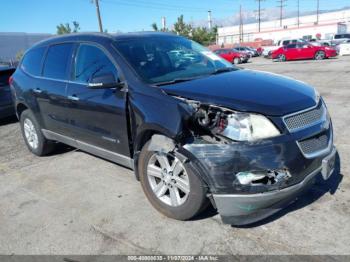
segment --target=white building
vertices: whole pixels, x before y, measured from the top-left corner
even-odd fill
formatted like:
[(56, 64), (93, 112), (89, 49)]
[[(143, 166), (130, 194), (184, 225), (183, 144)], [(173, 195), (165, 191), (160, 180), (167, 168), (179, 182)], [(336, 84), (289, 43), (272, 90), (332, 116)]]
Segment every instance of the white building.
[[(280, 20), (269, 21), (261, 23), (261, 29), (258, 33), (258, 23), (246, 24), (243, 25), (243, 42), (251, 42), (256, 40), (254, 39), (261, 39), (266, 40), (270, 39), (276, 42), (282, 39), (309, 38), (315, 38), (319, 34), (322, 39), (331, 39), (334, 34), (339, 33), (344, 33), (350, 30), (350, 9), (319, 14), (319, 22), (316, 23), (317, 19), (316, 15), (301, 16), (299, 19), (299, 27), (298, 25), (298, 17), (283, 19), (281, 28), (280, 24)], [(239, 25), (234, 26), (224, 27), (218, 29), (218, 44), (231, 44), (238, 43), (240, 34)]]

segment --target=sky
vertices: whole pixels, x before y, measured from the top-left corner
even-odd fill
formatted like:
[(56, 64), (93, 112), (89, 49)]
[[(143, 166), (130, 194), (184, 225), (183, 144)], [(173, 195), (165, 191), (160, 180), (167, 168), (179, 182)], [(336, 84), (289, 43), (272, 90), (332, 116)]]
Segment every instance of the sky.
[[(257, 9), (257, 0), (100, 0), (100, 9), (104, 28), (111, 32), (115, 32), (119, 31), (124, 32), (151, 30), (151, 25), (154, 21), (160, 26), (161, 17), (165, 15), (167, 22), (167, 26), (173, 24), (178, 16), (183, 14), (186, 22), (205, 20), (207, 18), (207, 11), (211, 9), (213, 18), (220, 19), (226, 18), (234, 15), (238, 13), (240, 4), (242, 5), (242, 9), (248, 11), (253, 11)], [(57, 24), (78, 21), (82, 31), (98, 31), (98, 24), (96, 14), (96, 10), (93, 0), (0, 0), (1, 15), (0, 16), (0, 32), (55, 33)], [(341, 8), (345, 6), (350, 6), (350, 0), (320, 0), (320, 10), (327, 10)], [(300, 4), (300, 11), (311, 11), (316, 9), (317, 4), (317, 0), (299, 0)], [(297, 0), (285, 0), (285, 12), (297, 10)], [(263, 0), (261, 3), (261, 8), (266, 9), (274, 8), (278, 5), (277, 0)]]

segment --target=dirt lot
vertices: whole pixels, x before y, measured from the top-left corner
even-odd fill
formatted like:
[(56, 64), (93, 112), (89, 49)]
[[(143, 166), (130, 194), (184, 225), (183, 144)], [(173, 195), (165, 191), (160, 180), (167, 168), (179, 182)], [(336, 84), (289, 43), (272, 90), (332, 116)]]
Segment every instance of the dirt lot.
[(0, 254), (192, 254), (350, 254), (350, 180), (349, 176), (350, 160), (350, 142), (348, 138), (350, 121), (350, 57), (321, 61), (307, 61), (276, 63), (259, 57), (243, 67), (283, 74), (306, 82), (318, 88), (327, 103), (333, 119), (335, 134), (335, 143), (339, 151), (341, 170), (340, 174), (334, 174), (328, 182), (319, 181), (312, 190), (287, 209), (260, 224), (243, 228), (236, 228), (222, 224), (219, 217), (214, 210), (209, 210), (202, 216), (193, 221), (183, 222), (171, 220), (157, 213), (146, 200), (139, 184), (134, 178), (132, 171), (80, 151), (67, 148), (63, 146), (53, 155), (41, 158), (36, 157), (28, 152), (22, 140), (18, 124), (13, 120), (1, 121), (0, 127)]

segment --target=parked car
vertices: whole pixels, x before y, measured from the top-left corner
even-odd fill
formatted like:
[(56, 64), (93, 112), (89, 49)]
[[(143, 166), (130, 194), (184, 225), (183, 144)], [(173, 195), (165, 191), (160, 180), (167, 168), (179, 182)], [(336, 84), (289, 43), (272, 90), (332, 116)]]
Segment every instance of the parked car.
[(263, 49), (264, 49), (262, 55), (267, 58), (271, 58), (272, 54), (272, 52), (282, 47), (286, 46), (290, 44), (302, 43), (306, 43), (306, 41), (302, 39), (285, 39), (283, 40), (279, 40), (276, 45), (270, 46), (264, 46)]
[[(279, 211), (303, 192), (320, 172), (328, 179), (334, 167), (336, 150), (333, 144), (332, 123), (324, 101), (313, 87), (299, 81), (269, 73), (238, 68), (193, 41), (172, 34), (156, 32), (144, 32), (118, 35), (98, 34), (73, 34), (56, 37), (40, 42), (27, 51), (12, 78), (11, 87), (23, 137), (29, 151), (41, 157), (54, 149), (56, 140), (133, 169), (148, 200), (158, 211), (171, 218), (182, 220), (190, 219), (203, 210), (210, 201), (218, 210), (224, 223), (239, 225), (252, 223)], [(201, 58), (178, 63), (188, 53)], [(180, 49), (179, 56), (169, 54)]]
[(335, 34), (332, 41), (333, 43), (338, 44), (345, 42), (349, 40), (350, 40), (350, 33), (342, 33), (340, 34)]
[(218, 49), (213, 52), (226, 60), (231, 63), (235, 64), (246, 63), (249, 61), (250, 57), (249, 55), (243, 52), (240, 52), (236, 50), (231, 48), (232, 49)]
[(329, 47), (319, 46), (312, 45), (308, 43), (298, 43), (294, 44), (290, 44), (284, 47), (282, 47), (272, 52), (272, 59), (276, 59), (279, 61), (295, 60), (306, 59), (310, 59), (321, 60), (323, 59), (337, 56), (337, 51), (333, 48)]
[(350, 55), (350, 40), (346, 40), (348, 41), (342, 43), (338, 45), (339, 47), (339, 55), (342, 56), (346, 55)]
[(9, 82), (11, 81), (11, 75), (15, 72), (15, 68), (4, 67), (0, 67), (0, 119), (15, 115), (15, 112), (11, 94)]
[(259, 56), (258, 52), (256, 50), (249, 47), (241, 46), (237, 46), (235, 47), (234, 48), (234, 49), (240, 52), (244, 52), (248, 53), (251, 57), (254, 57)]

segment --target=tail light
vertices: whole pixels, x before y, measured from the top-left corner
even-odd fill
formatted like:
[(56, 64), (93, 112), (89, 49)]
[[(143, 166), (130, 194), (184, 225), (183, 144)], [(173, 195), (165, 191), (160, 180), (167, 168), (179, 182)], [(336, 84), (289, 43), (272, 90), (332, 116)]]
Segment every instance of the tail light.
[(8, 84), (11, 85), (12, 85), (13, 81), (13, 76), (10, 76), (8, 80)]

